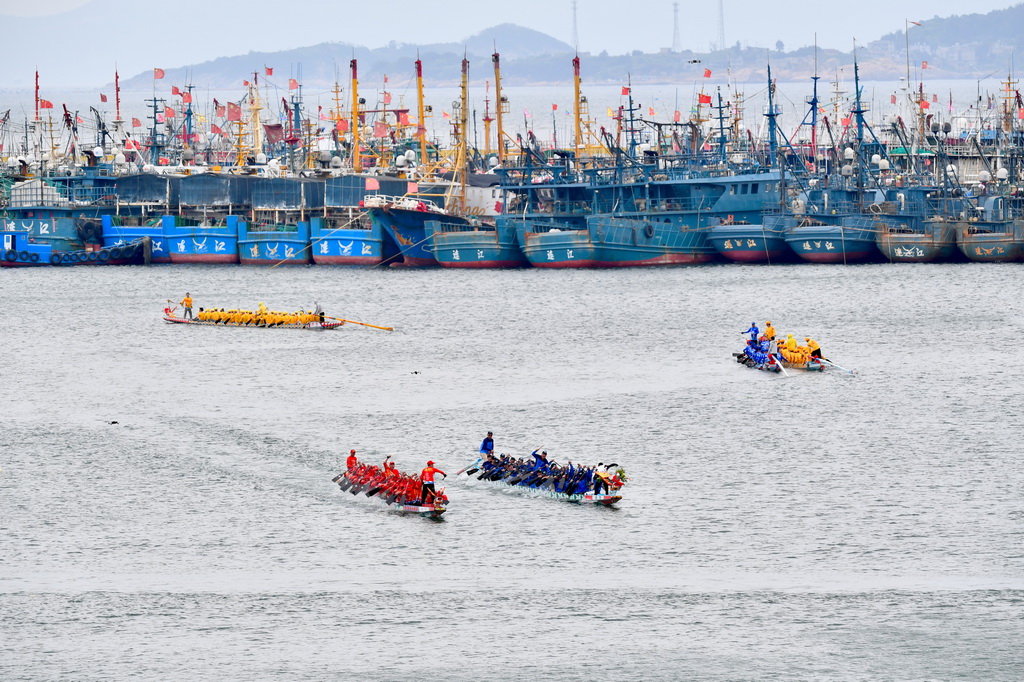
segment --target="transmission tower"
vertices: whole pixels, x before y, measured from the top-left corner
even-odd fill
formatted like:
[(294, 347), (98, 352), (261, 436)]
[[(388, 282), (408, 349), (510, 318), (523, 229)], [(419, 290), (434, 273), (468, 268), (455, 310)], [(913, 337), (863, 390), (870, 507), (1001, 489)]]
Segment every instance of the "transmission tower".
[(674, 21), (674, 25), (672, 46), (672, 50), (675, 54), (681, 51), (681, 47), (679, 27), (679, 2), (673, 2)]

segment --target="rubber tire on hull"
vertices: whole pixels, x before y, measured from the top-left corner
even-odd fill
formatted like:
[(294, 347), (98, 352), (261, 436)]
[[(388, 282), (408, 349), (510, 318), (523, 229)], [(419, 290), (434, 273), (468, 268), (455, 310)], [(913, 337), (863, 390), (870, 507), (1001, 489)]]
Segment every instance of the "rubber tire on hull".
[(9, 262), (13, 262), (17, 261), (18, 257), (18, 252), (13, 249), (8, 249), (4, 254), (4, 259)]
[(52, 253), (49, 258), (49, 262), (53, 265), (57, 265), (61, 263), (62, 259), (62, 253)]

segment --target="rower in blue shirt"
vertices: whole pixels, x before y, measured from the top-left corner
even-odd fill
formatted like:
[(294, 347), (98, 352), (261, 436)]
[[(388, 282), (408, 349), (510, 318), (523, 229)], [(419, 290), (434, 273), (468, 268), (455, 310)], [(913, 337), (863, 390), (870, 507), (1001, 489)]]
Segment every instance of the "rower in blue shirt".
[(750, 328), (744, 332), (740, 332), (743, 334), (750, 334), (751, 340), (755, 343), (757, 343), (759, 334), (759, 330), (755, 322), (752, 322)]
[(492, 455), (494, 450), (494, 445), (493, 436), (492, 432), (488, 431), (486, 436), (483, 440), (480, 447), (480, 454), (485, 455)]

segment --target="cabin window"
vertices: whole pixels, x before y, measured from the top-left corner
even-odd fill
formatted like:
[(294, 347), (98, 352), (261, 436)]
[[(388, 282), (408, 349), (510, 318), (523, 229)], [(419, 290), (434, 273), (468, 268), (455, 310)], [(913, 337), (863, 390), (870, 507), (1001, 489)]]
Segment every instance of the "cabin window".
[(748, 194), (749, 190), (749, 186), (750, 185), (744, 184), (740, 186), (741, 188), (741, 194), (744, 195)]
[(756, 183), (751, 185), (751, 194), (758, 194), (759, 190), (759, 185), (760, 184)]
[(736, 195), (737, 193), (737, 186), (735, 185), (730, 185), (730, 195)]

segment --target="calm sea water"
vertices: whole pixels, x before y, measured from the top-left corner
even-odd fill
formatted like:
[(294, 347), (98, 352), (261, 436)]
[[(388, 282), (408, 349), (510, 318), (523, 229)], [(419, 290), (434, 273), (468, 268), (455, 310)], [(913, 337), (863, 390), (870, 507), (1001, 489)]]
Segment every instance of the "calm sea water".
[[(656, 270), (475, 272), (169, 266), (0, 270), (0, 326), (3, 342), (0, 468), (0, 680), (255, 679), (1020, 680), (1024, 675), (1024, 467), (1021, 448), (1024, 367), (1017, 356), (1024, 314), (1021, 265), (715, 266)], [(558, 460), (618, 461), (632, 478), (620, 509), (600, 509), (514, 495), (447, 477), (451, 509), (440, 522), (401, 515), (372, 500), (343, 493), (330, 481), (349, 447), (376, 461), (391, 453), (404, 470), (419, 470), (429, 458), (451, 474), (468, 463), (486, 430), (494, 430), (498, 451), (525, 454), (541, 444)], [(393, 334), (350, 325), (335, 332), (187, 328), (161, 322), (160, 310), (187, 290), (200, 306), (309, 307), (318, 299), (330, 314), (399, 328)], [(827, 356), (857, 374), (775, 376), (741, 368), (729, 358), (752, 319), (819, 339)]]

